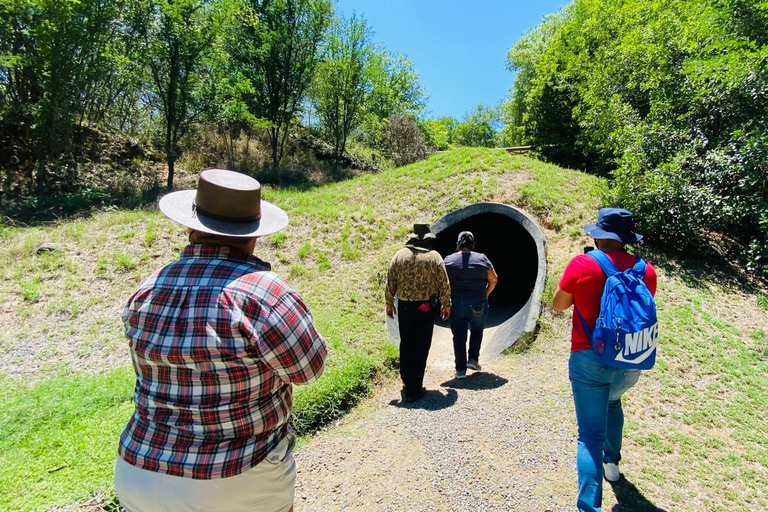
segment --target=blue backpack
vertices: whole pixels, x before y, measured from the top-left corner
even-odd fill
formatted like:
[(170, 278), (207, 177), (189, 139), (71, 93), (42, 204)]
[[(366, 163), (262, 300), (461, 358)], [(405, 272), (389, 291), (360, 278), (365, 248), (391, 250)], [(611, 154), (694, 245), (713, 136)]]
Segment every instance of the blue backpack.
[(655, 364), (658, 328), (655, 303), (652, 294), (643, 281), (647, 263), (640, 256), (632, 268), (620, 272), (604, 252), (596, 249), (586, 253), (596, 260), (607, 277), (601, 301), (600, 311), (593, 333), (589, 329), (577, 308), (576, 312), (599, 360), (603, 364), (616, 367), (646, 370), (652, 368)]

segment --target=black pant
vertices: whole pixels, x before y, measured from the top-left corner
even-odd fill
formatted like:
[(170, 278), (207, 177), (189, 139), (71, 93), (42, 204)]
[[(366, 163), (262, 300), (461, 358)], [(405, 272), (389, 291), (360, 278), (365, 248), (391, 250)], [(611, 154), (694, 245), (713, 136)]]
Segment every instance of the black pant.
[(399, 329), (400, 337), (400, 375), (403, 382), (406, 397), (414, 397), (421, 391), (428, 356), (431, 345), (433, 331), (437, 308), (431, 308), (425, 312), (418, 308), (430, 305), (428, 301), (401, 301), (398, 304)]

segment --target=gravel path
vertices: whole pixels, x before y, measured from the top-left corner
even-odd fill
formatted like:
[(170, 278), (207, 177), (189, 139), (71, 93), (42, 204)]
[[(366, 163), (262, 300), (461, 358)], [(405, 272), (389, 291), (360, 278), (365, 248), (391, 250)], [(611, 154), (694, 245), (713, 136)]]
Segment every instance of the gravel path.
[[(568, 346), (540, 347), (523, 355), (501, 357), (492, 363), (482, 362), (484, 371), (471, 373), (466, 380), (453, 380), (453, 359), (449, 330), (437, 327), (425, 380), (428, 396), (413, 404), (401, 404), (399, 397), (400, 382), (393, 378), (383, 383), (374, 395), (338, 425), (320, 434), (296, 453), (297, 467), (296, 511), (358, 510), (379, 511), (414, 511), (509, 510), (556, 511), (573, 509), (575, 488), (575, 423), (566, 368)], [(612, 494), (606, 484), (605, 510), (610, 510)]]

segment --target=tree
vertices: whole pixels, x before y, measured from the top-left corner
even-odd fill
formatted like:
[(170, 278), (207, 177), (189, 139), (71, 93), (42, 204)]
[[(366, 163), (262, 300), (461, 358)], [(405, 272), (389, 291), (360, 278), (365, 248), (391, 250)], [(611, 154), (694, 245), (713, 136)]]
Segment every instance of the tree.
[(395, 115), (407, 113), (417, 115), (424, 110), (428, 96), (418, 78), (418, 73), (415, 69), (412, 61), (403, 55), (394, 55), (379, 46), (372, 54), (367, 67), (367, 74), (371, 82), (371, 91), (366, 103), (367, 112), (381, 119), (385, 119)]
[(456, 126), (453, 131), (453, 141), (461, 146), (480, 147), (494, 147), (496, 144), (496, 138), (500, 125), (499, 109), (496, 107), (488, 107), (481, 103), (474, 107), (473, 111), (466, 115), (463, 121)]
[(145, 43), (141, 59), (148, 68), (152, 83), (151, 100), (158, 105), (164, 124), (164, 145), (168, 167), (167, 189), (172, 189), (176, 160), (179, 155), (179, 141), (187, 132), (192, 124), (204, 114), (207, 106), (201, 100), (200, 87), (210, 75), (212, 65), (209, 61), (218, 31), (219, 20), (217, 9), (221, 6), (202, 0), (134, 0), (129, 27), (130, 33)]
[(367, 66), (366, 75), (370, 81), (370, 92), (365, 102), (365, 110), (364, 119), (362, 123), (360, 137), (364, 143), (371, 147), (380, 147), (382, 131), (385, 127), (388, 118), (402, 114), (418, 117), (425, 107), (428, 96), (426, 94), (411, 60), (402, 55), (395, 55), (388, 51), (383, 46), (379, 45), (375, 47)]
[[(437, 119), (426, 119), (420, 125), (423, 136), (424, 136), (425, 144), (429, 147), (439, 151), (448, 149), (451, 135), (451, 131), (455, 122), (450, 125), (447, 123)], [(453, 119), (451, 118), (442, 118), (445, 119)]]
[(748, 267), (768, 274), (768, 174), (765, 163), (768, 152), (768, 65), (768, 38), (764, 29), (768, 14), (768, 3), (747, 0), (576, 0), (513, 46), (508, 55), (510, 66), (519, 70), (509, 108), (524, 137), (549, 159), (562, 164), (585, 166), (588, 171), (612, 177), (609, 201), (637, 212), (639, 227), (658, 241), (694, 248), (704, 238), (734, 241), (734, 256), (745, 258)]
[(37, 189), (39, 194), (47, 187), (49, 159), (58, 157), (69, 148), (73, 130), (87, 120), (100, 91), (110, 87), (114, 66), (111, 43), (119, 30), (118, 20), (122, 12), (122, 3), (99, 0), (8, 0), (0, 3), (0, 116), (14, 124), (32, 127), (37, 163)]
[(322, 61), (315, 82), (313, 94), (322, 129), (333, 145), (333, 156), (338, 165), (346, 149), (347, 140), (351, 131), (360, 123), (366, 98), (369, 94), (370, 80), (365, 70), (373, 53), (370, 43), (371, 32), (363, 18), (358, 19), (354, 13), (351, 18), (337, 20), (329, 34)]
[(268, 131), (274, 169), (279, 168), (291, 124), (298, 113), (312, 80), (319, 57), (320, 46), (332, 16), (332, 6), (329, 0), (252, 0), (250, 5), (240, 11), (240, 25), (229, 45), (234, 64), (253, 87), (253, 93), (246, 101), (251, 114), (256, 118), (261, 118), (269, 122)]

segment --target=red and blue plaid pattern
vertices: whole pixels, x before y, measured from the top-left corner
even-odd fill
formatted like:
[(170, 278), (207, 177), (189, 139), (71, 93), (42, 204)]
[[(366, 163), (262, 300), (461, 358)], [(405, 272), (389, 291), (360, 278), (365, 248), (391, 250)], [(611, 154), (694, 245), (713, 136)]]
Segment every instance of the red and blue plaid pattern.
[(120, 438), (119, 454), (126, 462), (144, 469), (177, 476), (206, 479), (234, 476), (258, 464), (285, 435), (292, 406), (292, 384), (312, 383), (321, 375), (327, 351), (325, 341), (315, 329), (310, 313), (300, 296), (279, 276), (271, 272), (269, 264), (233, 248), (208, 245), (190, 245), (184, 249), (180, 259), (155, 272), (128, 301), (122, 315), (137, 378), (134, 396), (135, 411)]

